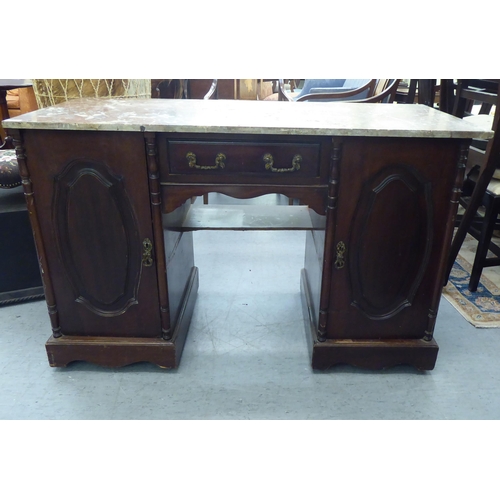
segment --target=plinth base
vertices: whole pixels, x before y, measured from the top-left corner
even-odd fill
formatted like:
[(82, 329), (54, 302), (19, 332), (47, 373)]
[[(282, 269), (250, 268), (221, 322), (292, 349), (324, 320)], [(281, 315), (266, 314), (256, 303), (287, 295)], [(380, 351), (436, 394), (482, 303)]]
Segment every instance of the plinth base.
[(316, 319), (312, 307), (306, 272), (302, 269), (301, 278), (301, 295), (305, 326), (312, 366), (313, 369), (324, 370), (338, 364), (346, 364), (358, 367), (372, 369), (382, 369), (404, 364), (412, 366), (420, 370), (432, 370), (435, 365), (439, 348), (435, 340), (427, 341), (420, 339), (362, 340), (356, 339), (328, 339), (322, 342), (318, 340)]
[(116, 337), (98, 337), (70, 335), (64, 335), (57, 338), (51, 336), (45, 345), (51, 367), (64, 367), (74, 361), (84, 361), (107, 367), (120, 367), (139, 362), (149, 362), (157, 365), (162, 368), (178, 368), (196, 300), (199, 280), (197, 267), (193, 267), (177, 322), (171, 339), (167, 340), (157, 337), (153, 338), (137, 337), (132, 338)]

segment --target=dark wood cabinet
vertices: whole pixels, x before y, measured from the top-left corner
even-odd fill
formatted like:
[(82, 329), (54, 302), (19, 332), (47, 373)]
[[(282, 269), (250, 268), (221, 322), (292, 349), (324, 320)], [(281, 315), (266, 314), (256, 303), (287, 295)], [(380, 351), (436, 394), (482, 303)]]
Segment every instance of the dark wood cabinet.
[[(302, 104), (262, 103), (165, 101), (108, 101), (105, 105), (94, 100), (57, 106), (6, 123), (15, 142), (45, 287), (53, 334), (46, 345), (51, 366), (62, 366), (79, 359), (111, 367), (145, 360), (167, 368), (178, 365), (196, 298), (198, 271), (194, 264), (192, 229), (204, 229), (188, 222), (193, 209), (190, 198), (215, 191), (242, 199), (276, 192), (301, 200), (301, 207), (274, 207), (289, 210), (290, 220), (298, 214), (296, 227), (308, 230), (301, 284), (304, 312), (313, 368), (324, 369), (341, 362), (374, 369), (407, 363), (422, 369), (433, 369), (438, 350), (433, 334), (467, 147), (471, 138), (483, 134), (451, 116), (418, 106)], [(271, 220), (273, 207), (266, 207), (266, 217), (255, 217), (256, 225), (244, 229), (274, 229), (279, 222), (263, 228), (264, 220)]]
[[(158, 278), (162, 279), (166, 290), (166, 271), (158, 277), (158, 254), (155, 243), (145, 140), (140, 134), (61, 131), (26, 131), (23, 135), (23, 153), (29, 166), (29, 178), (33, 187), (39, 231), (37, 243), (45, 258), (44, 278), (53, 292), (49, 308), (52, 318), (53, 337), (47, 343), (50, 363), (55, 366), (65, 365), (70, 361), (82, 359), (110, 366), (118, 366), (141, 360), (159, 339), (164, 353), (153, 357), (160, 366), (170, 366), (175, 358), (175, 346), (163, 338)], [(166, 235), (169, 262), (177, 262), (179, 252), (189, 246), (190, 235), (182, 239), (182, 245), (170, 235)], [(179, 315), (178, 288), (188, 280), (181, 272), (173, 274), (174, 318)], [(191, 269), (188, 254), (180, 270)], [(164, 261), (162, 241), (160, 259)]]
[(138, 136), (128, 137), (122, 133), (99, 134), (94, 132), (85, 133), (45, 131), (41, 132), (27, 132), (24, 137), (24, 146), (35, 193), (36, 207), (56, 301), (58, 305), (60, 329), (67, 335), (77, 334), (119, 336), (155, 336), (160, 324), (159, 320), (155, 264), (151, 254), (149, 263), (144, 258), (146, 245), (153, 240), (150, 203), (144, 203), (149, 197), (146, 157), (143, 138)]
[[(322, 238), (308, 238), (308, 245), (312, 247), (305, 255), (320, 255), (319, 259), (311, 258), (305, 269), (304, 286), (310, 297), (314, 289), (317, 297), (309, 299), (317, 317), (325, 319), (320, 336), (314, 335), (313, 367), (325, 368), (348, 358), (351, 364), (380, 368), (387, 366), (389, 353), (396, 345), (405, 346), (408, 356), (398, 353), (400, 362), (404, 359), (422, 369), (430, 369), (434, 366), (438, 349), (432, 336), (441, 294), (441, 278), (452, 229), (452, 222), (456, 208), (455, 188), (460, 182), (459, 164), (461, 152), (455, 141), (402, 138), (352, 138), (334, 141), (337, 170), (336, 186), (338, 190), (327, 231), (331, 236), (331, 244), (325, 245)], [(443, 165), (456, 164), (455, 177), (443, 175)], [(323, 264), (329, 258), (332, 262), (327, 275), (321, 274)], [(321, 292), (324, 310), (318, 308)], [(372, 350), (384, 353), (379, 356), (371, 356)], [(330, 353), (339, 353), (339, 361)], [(331, 352), (323, 358), (324, 351)]]

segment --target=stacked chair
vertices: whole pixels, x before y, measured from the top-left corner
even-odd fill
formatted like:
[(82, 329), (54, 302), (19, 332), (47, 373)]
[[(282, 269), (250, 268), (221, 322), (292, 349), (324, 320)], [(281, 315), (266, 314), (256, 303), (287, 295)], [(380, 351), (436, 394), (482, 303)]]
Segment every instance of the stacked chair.
[[(500, 114), (500, 100), (499, 96), (500, 80), (475, 80), (469, 79), (457, 81), (453, 114), (458, 117), (475, 122), (481, 127), (493, 130), (495, 136), (488, 141), (473, 141), (469, 151), (462, 197), (459, 202), (465, 210), (462, 216), (457, 218), (458, 228), (453, 239), (449, 257), (447, 272), (448, 277), (465, 238), (468, 233), (478, 240), (478, 244), (468, 287), (471, 292), (476, 291), (484, 267), (500, 265), (500, 247), (492, 242), (493, 233), (497, 226), (497, 221), (500, 210), (500, 133), (498, 133)], [(472, 114), (473, 106), (480, 106), (479, 114)], [(493, 257), (488, 254), (489, 250)]]
[(38, 260), (35, 248), (20, 175), (14, 149), (0, 149), (0, 306), (7, 305), (29, 300), (39, 300), (45, 298), (38, 264)]

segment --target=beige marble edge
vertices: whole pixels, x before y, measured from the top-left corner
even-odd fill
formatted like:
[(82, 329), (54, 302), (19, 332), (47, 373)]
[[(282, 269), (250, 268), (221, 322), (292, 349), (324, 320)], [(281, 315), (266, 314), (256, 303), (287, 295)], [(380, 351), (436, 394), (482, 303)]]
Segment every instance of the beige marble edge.
[(105, 131), (138, 132), (199, 133), (209, 133), (263, 135), (291, 135), (338, 136), (390, 137), (440, 138), (487, 139), (493, 138), (493, 132), (470, 126), (467, 130), (456, 130), (452, 131), (442, 130), (405, 130), (383, 129), (365, 129), (343, 128), (328, 129), (324, 128), (289, 128), (271, 127), (267, 128), (261, 127), (234, 127), (190, 125), (138, 125), (109, 123), (89, 124), (58, 124), (18, 122), (6, 120), (2, 122), (4, 129), (41, 130), (76, 131)]
[[(373, 104), (336, 103), (332, 106), (307, 103), (270, 103), (266, 106), (261, 103), (246, 101), (141, 100), (117, 99), (104, 100), (87, 98), (65, 102), (50, 108), (45, 108), (10, 119), (3, 122), (5, 129), (20, 129), (151, 132), (214, 133), (231, 134), (270, 135), (275, 134), (288, 135), (390, 137), (487, 139), (493, 136), (493, 132), (473, 123), (463, 121), (422, 105), (399, 105), (388, 113), (392, 105)], [(330, 112), (333, 108), (337, 111), (333, 121)]]

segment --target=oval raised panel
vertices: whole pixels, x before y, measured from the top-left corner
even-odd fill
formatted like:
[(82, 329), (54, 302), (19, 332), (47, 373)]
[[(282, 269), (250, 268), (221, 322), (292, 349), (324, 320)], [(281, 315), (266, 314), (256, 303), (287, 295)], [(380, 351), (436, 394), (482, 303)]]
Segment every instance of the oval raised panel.
[(115, 316), (121, 314), (131, 305), (138, 302), (136, 298), (140, 279), (140, 244), (136, 221), (131, 204), (124, 189), (122, 179), (112, 174), (104, 164), (87, 160), (79, 160), (71, 163), (56, 180), (56, 196), (54, 206), (56, 222), (58, 246), (68, 277), (76, 293), (76, 301), (83, 304), (95, 313), (102, 316)]
[(415, 170), (407, 166), (393, 166), (373, 177), (363, 188), (353, 223), (350, 260), (350, 273), (353, 298), (352, 303), (372, 319), (385, 319), (393, 316), (405, 307), (410, 306), (423, 277), (428, 260), (432, 243), (432, 205), (430, 195), (430, 185), (422, 180)]
[[(67, 218), (69, 241), (69, 246), (74, 259), (75, 268), (84, 289), (96, 302), (109, 305), (117, 301), (125, 294), (126, 284), (126, 272), (128, 265), (128, 258), (126, 253), (118, 250), (127, 247), (127, 241), (123, 222), (115, 202), (109, 191), (109, 187), (102, 183), (100, 178), (93, 175), (82, 175), (72, 186), (68, 197)], [(96, 270), (106, 270), (105, 274)]]

